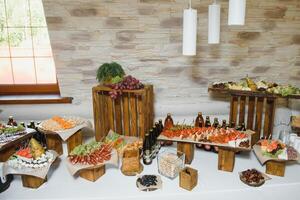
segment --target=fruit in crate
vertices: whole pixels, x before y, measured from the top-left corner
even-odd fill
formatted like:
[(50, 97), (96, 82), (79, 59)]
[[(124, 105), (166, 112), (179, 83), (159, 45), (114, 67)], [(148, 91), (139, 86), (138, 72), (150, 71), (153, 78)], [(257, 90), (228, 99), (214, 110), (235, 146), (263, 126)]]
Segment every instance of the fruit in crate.
[(71, 163), (74, 164), (94, 165), (101, 164), (105, 162), (106, 161), (110, 160), (112, 148), (111, 145), (101, 143), (101, 142), (92, 141), (91, 143), (85, 144), (80, 145), (74, 148), (68, 157)]

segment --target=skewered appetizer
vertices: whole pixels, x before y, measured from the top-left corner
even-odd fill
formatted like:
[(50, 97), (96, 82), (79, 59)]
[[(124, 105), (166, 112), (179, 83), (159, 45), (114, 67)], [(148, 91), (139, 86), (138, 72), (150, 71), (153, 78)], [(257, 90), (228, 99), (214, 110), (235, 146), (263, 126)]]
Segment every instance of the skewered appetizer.
[(74, 148), (68, 157), (72, 164), (95, 165), (104, 163), (106, 161), (110, 160), (112, 148), (111, 145), (101, 143), (101, 142), (92, 141), (91, 143), (85, 144), (80, 145)]
[(229, 129), (210, 127), (200, 127), (180, 126), (176, 126), (172, 128), (167, 130), (164, 130), (161, 134), (169, 138), (171, 138), (190, 139), (194, 141), (200, 142), (204, 142), (220, 144), (227, 144), (230, 146), (238, 146), (246, 148), (250, 147), (249, 146), (249, 139), (247, 134), (230, 128)]
[(8, 162), (9, 166), (20, 169), (25, 167), (26, 168), (39, 168), (46, 167), (49, 163), (53, 161), (53, 154), (47, 151), (33, 138), (32, 137), (30, 141), (28, 147), (21, 149), (14, 154), (10, 159)]

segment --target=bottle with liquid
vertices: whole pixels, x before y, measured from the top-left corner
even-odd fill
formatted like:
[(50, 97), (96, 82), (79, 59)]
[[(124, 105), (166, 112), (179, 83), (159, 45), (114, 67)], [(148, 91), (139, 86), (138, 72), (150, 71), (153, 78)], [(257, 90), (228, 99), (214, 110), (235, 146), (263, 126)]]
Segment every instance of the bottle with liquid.
[(17, 122), (13, 119), (13, 116), (9, 116), (9, 118), (7, 124), (8, 125), (13, 126), (17, 126)]
[(199, 112), (197, 117), (195, 121), (195, 127), (204, 127), (204, 120), (202, 114), (202, 112)]
[(222, 121), (222, 128), (226, 129), (227, 127), (226, 120), (224, 118)]
[(246, 131), (245, 123), (242, 123), (241, 126), (240, 130), (242, 131)]
[(150, 165), (152, 163), (151, 154), (150, 138), (149, 133), (146, 133), (144, 141), (143, 150), (143, 163), (146, 165)]
[(164, 129), (169, 129), (173, 127), (174, 125), (174, 123), (170, 113), (168, 113), (166, 119), (165, 117), (164, 125)]
[[(165, 117), (164, 125), (164, 129), (169, 129), (173, 127), (174, 125), (174, 123), (170, 113), (168, 113), (166, 119)], [(170, 146), (174, 143), (171, 141), (166, 141), (165, 140), (164, 145), (169, 146)]]
[(152, 150), (151, 148), (152, 152), (152, 154), (153, 160), (156, 156), (158, 151), (157, 144), (157, 132), (155, 124), (152, 128), (153, 130), (153, 139)]
[(155, 127), (156, 141), (156, 155), (159, 151), (161, 147), (160, 144), (160, 142), (156, 139), (159, 137), (160, 133), (160, 126), (158, 122), (155, 122)]
[(214, 118), (213, 127), (218, 128), (219, 124), (218, 118)]
[(159, 133), (160, 135), (163, 130), (164, 128), (162, 121), (162, 119), (159, 119), (159, 124), (158, 122), (159, 126)]
[(205, 127), (211, 127), (211, 124), (209, 116), (206, 116), (205, 125)]
[(235, 123), (236, 122), (232, 121), (230, 126), (231, 128), (235, 128)]

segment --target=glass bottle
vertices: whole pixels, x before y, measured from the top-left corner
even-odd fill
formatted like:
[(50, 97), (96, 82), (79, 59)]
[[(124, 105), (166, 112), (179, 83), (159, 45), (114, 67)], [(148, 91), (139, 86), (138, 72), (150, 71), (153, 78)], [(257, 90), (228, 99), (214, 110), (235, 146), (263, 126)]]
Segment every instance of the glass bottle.
[(219, 124), (218, 118), (214, 118), (213, 127), (218, 128)]
[(236, 122), (232, 121), (230, 126), (231, 128), (235, 128), (235, 123)]
[(226, 129), (227, 127), (226, 120), (224, 118), (222, 121), (222, 128)]
[(211, 127), (211, 124), (209, 116), (206, 116), (205, 127)]
[(242, 131), (246, 131), (245, 123), (242, 123), (241, 126), (240, 130)]
[(151, 154), (151, 149), (150, 142), (149, 133), (146, 133), (144, 142), (143, 153), (143, 163), (146, 165), (150, 165), (152, 163)]
[(162, 121), (162, 119), (159, 119), (159, 133), (160, 135), (163, 130), (164, 128)]
[(13, 116), (9, 116), (9, 118), (7, 124), (8, 125), (13, 126), (17, 126), (17, 124), (15, 120), (14, 121)]
[(165, 117), (164, 126), (165, 129), (169, 129), (173, 127), (174, 125), (174, 123), (170, 113), (168, 113), (166, 119)]
[(198, 115), (195, 121), (195, 127), (204, 127), (204, 120), (202, 114), (202, 112), (198, 112)]

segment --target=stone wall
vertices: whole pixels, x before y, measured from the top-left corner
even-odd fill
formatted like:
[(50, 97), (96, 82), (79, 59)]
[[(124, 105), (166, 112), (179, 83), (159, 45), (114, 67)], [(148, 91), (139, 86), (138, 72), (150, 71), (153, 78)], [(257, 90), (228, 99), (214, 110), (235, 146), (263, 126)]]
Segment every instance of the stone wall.
[(221, 0), (222, 11), (221, 18), (221, 43), (217, 45), (207, 45), (207, 24), (208, 6), (213, 0), (193, 1), (193, 7), (198, 10), (198, 32), (197, 57), (186, 57), (181, 55), (182, 37), (182, 10), (187, 7), (187, 0), (47, 0), (43, 0), (61, 91), (64, 96), (71, 96), (75, 98), (75, 104), (81, 104), (87, 102), (91, 106), (91, 87), (97, 84), (95, 77), (97, 67), (105, 62), (117, 61), (123, 66), (127, 74), (131, 74), (146, 82), (154, 84), (156, 97), (156, 113), (165, 108), (175, 112), (180, 108), (183, 115), (191, 111), (196, 112), (203, 109), (214, 108), (214, 112), (228, 112), (228, 105), (218, 101), (210, 102), (211, 98), (207, 92), (207, 85), (212, 82), (220, 80), (237, 80), (247, 75), (252, 77), (294, 84), (300, 87), (300, 0), (247, 0), (247, 9), (246, 26), (227, 26), (228, 0)]
[(207, 45), (207, 7), (211, 0), (194, 1), (194, 6), (198, 11), (198, 52), (196, 57), (185, 57), (181, 55), (182, 21), (182, 11), (187, 5), (185, 0), (44, 0), (44, 5), (62, 94), (76, 97), (77, 101), (91, 100), (90, 91), (92, 86), (96, 84), (95, 77), (95, 72), (98, 66), (104, 62), (116, 61), (121, 63), (128, 73), (155, 85), (158, 103), (170, 103), (183, 104), (196, 102), (207, 96), (207, 83), (218, 80), (237, 80), (247, 74), (252, 77), (260, 77), (281, 82), (288, 82), (299, 85), (300, 75), (300, 20), (300, 1), (296, 0), (283, 1), (279, 0), (248, 0), (246, 25), (239, 27), (227, 26), (227, 16), (228, 4), (226, 0), (221, 1), (222, 7), (221, 43), (217, 45)]

